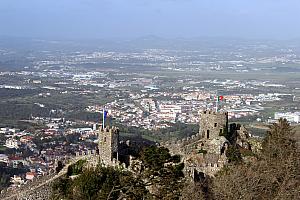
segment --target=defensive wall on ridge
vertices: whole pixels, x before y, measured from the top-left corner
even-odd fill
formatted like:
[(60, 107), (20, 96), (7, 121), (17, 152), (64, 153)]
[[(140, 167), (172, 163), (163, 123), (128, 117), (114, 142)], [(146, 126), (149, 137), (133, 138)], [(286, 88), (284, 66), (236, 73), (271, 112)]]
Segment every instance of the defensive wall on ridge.
[(0, 198), (2, 200), (42, 200), (49, 199), (51, 194), (52, 189), (51, 186), (54, 181), (63, 176), (67, 173), (67, 170), (70, 165), (74, 164), (78, 161), (83, 159), (84, 160), (92, 160), (92, 163), (93, 162), (98, 159), (99, 159), (99, 154), (97, 154), (96, 150), (85, 150), (87, 151), (82, 151), (76, 152), (75, 156), (69, 159), (64, 163), (65, 165), (62, 170), (58, 173), (55, 173), (54, 170), (53, 170), (49, 172), (44, 176), (43, 176), (36, 178), (32, 181), (28, 181), (28, 183), (16, 189), (8, 189), (1, 191)]

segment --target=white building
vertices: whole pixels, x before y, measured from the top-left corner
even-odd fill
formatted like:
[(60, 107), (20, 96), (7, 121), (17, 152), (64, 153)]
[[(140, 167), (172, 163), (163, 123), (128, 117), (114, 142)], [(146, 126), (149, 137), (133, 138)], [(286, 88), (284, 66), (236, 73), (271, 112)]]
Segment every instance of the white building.
[(20, 141), (17, 140), (13, 138), (10, 138), (6, 140), (5, 146), (8, 148), (14, 148), (18, 149), (20, 144)]
[(283, 118), (287, 120), (289, 122), (296, 123), (300, 123), (300, 112), (293, 112), (295, 113), (289, 112), (285, 113), (277, 112), (274, 115), (274, 119), (279, 120), (277, 119)]
[(140, 103), (141, 103), (141, 107), (142, 105), (146, 110), (150, 112), (151, 111), (155, 111), (156, 109), (155, 101), (153, 99), (145, 98), (146, 99), (142, 99)]
[(179, 105), (174, 105), (174, 104), (172, 105), (162, 104), (159, 106), (160, 112), (165, 113), (181, 113), (182, 111), (182, 107)]
[(0, 162), (8, 163), (8, 156), (4, 154), (0, 154)]
[(25, 178), (27, 180), (31, 180), (31, 181), (36, 177), (36, 173), (34, 172), (27, 172)]
[(20, 176), (14, 175), (13, 178), (12, 176), (10, 181), (13, 185), (11, 186), (16, 187), (21, 187), (19, 186), (25, 183), (25, 182)]
[(161, 104), (159, 107), (160, 111), (157, 115), (160, 120), (164, 121), (175, 122), (178, 114), (182, 113), (182, 107), (179, 105), (173, 105)]
[(174, 122), (176, 121), (176, 113), (170, 112), (161, 112), (157, 114), (157, 116), (161, 121)]

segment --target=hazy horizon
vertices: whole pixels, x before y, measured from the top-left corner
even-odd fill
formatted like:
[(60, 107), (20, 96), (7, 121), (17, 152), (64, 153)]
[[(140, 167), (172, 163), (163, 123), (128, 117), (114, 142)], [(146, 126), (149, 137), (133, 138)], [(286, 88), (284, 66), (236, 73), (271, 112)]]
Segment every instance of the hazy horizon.
[(137, 38), (152, 35), (164, 38), (188, 38), (211, 37), (239, 38), (252, 39), (274, 39), (287, 40), (300, 38), (300, 28), (297, 24), (300, 17), (298, 10), (300, 7), (300, 1), (294, 0), (229, 0), (225, 1), (219, 0), (205, 0), (201, 1), (193, 0), (81, 0), (62, 0), (58, 1), (46, 0), (29, 0), (25, 1), (9, 0), (2, 0), (0, 3), (0, 24), (1, 22), (0, 36), (43, 38), (64, 39), (95, 39), (118, 38)]

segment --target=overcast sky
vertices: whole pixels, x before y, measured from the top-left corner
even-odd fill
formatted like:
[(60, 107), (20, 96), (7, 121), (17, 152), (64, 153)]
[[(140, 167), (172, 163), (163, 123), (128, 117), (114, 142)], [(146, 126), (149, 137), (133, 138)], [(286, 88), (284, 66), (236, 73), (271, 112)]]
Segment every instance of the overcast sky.
[(211, 36), (250, 38), (270, 38), (287, 39), (300, 38), (300, 0), (0, 0), (0, 35), (11, 36), (20, 36), (44, 38), (112, 38), (116, 37), (127, 38), (142, 37), (148, 35), (154, 35), (167, 38), (182, 37), (192, 37)]

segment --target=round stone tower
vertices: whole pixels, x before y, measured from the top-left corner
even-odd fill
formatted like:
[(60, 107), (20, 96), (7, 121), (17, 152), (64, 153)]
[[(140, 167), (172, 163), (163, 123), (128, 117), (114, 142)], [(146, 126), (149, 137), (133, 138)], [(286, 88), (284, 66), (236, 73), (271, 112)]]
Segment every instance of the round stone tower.
[(209, 140), (217, 138), (220, 136), (225, 136), (228, 130), (228, 113), (226, 112), (203, 111), (200, 114), (199, 135), (200, 133), (201, 137)]

